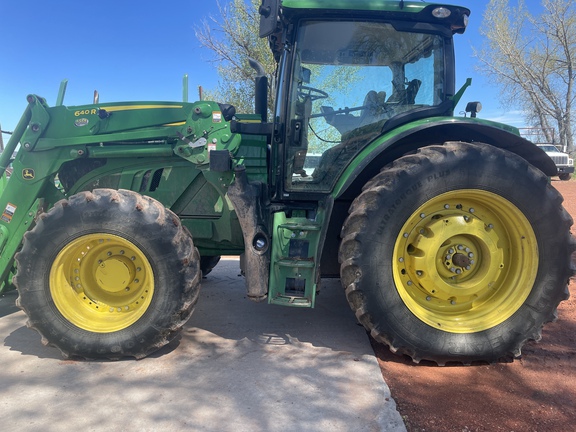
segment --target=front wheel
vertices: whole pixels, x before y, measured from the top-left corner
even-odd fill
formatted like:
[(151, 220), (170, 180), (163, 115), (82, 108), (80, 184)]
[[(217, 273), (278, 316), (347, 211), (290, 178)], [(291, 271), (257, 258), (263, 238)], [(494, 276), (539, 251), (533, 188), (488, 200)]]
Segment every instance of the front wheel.
[(64, 357), (99, 358), (144, 357), (168, 343), (178, 332), (191, 314), (198, 296), (200, 276), (198, 253), (187, 230), (183, 228), (177, 216), (152, 199), (127, 190), (98, 189), (91, 192), (82, 192), (58, 203), (48, 212), (40, 216), (35, 228), (26, 234), (21, 252), (16, 256), (17, 272), (14, 282), (19, 292), (17, 303), (28, 315), (28, 325), (41, 333), (44, 343), (59, 348)]
[(459, 143), (422, 148), (416, 154), (403, 157), (384, 169), (364, 187), (363, 193), (354, 201), (343, 229), (340, 253), (341, 275), (348, 299), (358, 318), (376, 340), (388, 344), (392, 351), (409, 355), (416, 363), (425, 358), (441, 364), (452, 362), (496, 361), (520, 356), (522, 345), (529, 339), (539, 340), (542, 324), (554, 319), (558, 303), (567, 297), (567, 282), (570, 276), (570, 254), (573, 248), (569, 228), (572, 221), (561, 206), (561, 196), (549, 185), (546, 177), (518, 156), (488, 145)]

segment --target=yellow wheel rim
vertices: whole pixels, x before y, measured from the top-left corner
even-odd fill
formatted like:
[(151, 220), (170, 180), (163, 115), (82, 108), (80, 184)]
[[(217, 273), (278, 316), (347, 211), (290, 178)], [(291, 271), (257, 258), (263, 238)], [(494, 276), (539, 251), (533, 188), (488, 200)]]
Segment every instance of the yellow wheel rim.
[(118, 331), (128, 327), (137, 321), (148, 310), (154, 291), (154, 276), (148, 260), (142, 251), (130, 241), (116, 235), (99, 233), (84, 235), (68, 243), (57, 255), (51, 269), (49, 278), (51, 295), (58, 310), (69, 322), (82, 329), (93, 332), (106, 333)]
[(505, 321), (517, 311), (527, 298), (535, 281), (538, 265), (538, 249), (535, 234), (529, 222), (521, 211), (513, 204), (496, 194), (480, 190), (459, 190), (443, 194), (429, 200), (410, 216), (402, 228), (395, 242), (393, 258), (393, 276), (398, 293), (405, 304), (416, 317), (428, 325), (447, 332), (458, 333), (469, 333), (482, 331), (493, 327)]

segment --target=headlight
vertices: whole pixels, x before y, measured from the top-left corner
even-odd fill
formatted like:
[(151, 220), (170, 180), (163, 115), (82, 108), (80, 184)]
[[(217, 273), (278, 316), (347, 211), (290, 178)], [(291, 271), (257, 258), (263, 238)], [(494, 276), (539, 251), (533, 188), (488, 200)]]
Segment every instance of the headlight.
[(447, 8), (443, 7), (438, 7), (432, 10), (432, 15), (437, 18), (446, 18), (450, 16), (451, 14), (451, 10)]

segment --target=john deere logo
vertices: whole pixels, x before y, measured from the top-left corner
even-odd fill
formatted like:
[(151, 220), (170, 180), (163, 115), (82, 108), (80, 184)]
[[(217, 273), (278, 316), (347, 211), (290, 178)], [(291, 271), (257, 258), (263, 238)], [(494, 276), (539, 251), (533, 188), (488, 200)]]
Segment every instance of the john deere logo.
[(22, 171), (22, 175), (23, 179), (28, 179), (30, 180), (35, 178), (35, 173), (33, 169), (23, 169)]

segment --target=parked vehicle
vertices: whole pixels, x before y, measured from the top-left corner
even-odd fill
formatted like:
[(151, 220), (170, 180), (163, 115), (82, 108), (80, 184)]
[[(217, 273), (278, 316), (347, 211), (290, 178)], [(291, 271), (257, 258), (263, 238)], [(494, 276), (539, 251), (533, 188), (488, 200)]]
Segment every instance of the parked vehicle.
[(543, 150), (554, 162), (557, 168), (558, 174), (560, 180), (570, 180), (574, 172), (574, 163), (573, 159), (569, 157), (569, 155), (565, 153), (560, 151), (557, 147), (552, 144), (537, 144), (537, 146)]
[[(456, 91), (453, 35), (465, 32), (470, 10), (464, 7), (423, 2), (355, 0), (262, 0), (260, 37), (267, 37), (278, 64), (274, 120), (267, 121), (267, 81), (261, 73), (256, 79), (256, 114), (238, 114), (232, 105), (207, 101), (98, 103), (69, 107), (62, 105), (63, 90), (53, 108), (40, 96), (28, 95), (28, 106), (0, 158), (0, 172), (4, 181), (0, 196), (0, 279), (7, 290), (12, 280), (19, 293), (17, 304), (28, 314), (28, 325), (41, 333), (43, 343), (58, 347), (65, 357), (96, 358), (146, 357), (172, 339), (190, 316), (198, 297), (202, 272), (208, 273), (222, 255), (240, 255), (249, 299), (290, 307), (314, 308), (322, 277), (338, 277), (355, 316), (376, 340), (416, 361), (468, 363), (518, 357), (525, 341), (540, 338), (542, 325), (554, 319), (559, 302), (566, 299), (573, 242), (570, 232), (571, 219), (561, 206), (561, 197), (546, 179), (557, 172), (555, 164), (542, 150), (520, 136), (516, 128), (477, 118), (475, 104), (469, 104), (472, 117), (454, 117), (454, 110), (470, 81)], [(14, 170), (8, 179), (4, 168), (11, 162)]]

